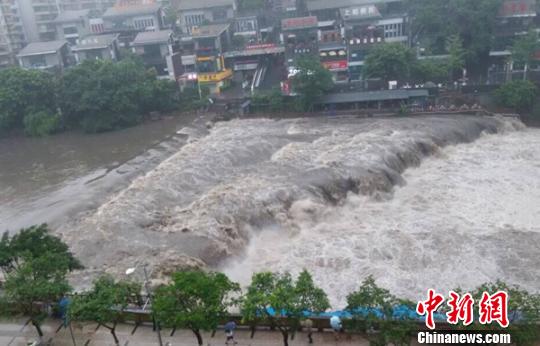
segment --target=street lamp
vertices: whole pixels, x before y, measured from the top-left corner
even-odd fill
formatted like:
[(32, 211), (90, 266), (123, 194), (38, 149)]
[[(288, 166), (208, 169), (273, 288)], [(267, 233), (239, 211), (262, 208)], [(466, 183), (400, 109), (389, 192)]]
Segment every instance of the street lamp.
[[(144, 279), (144, 285), (147, 296), (147, 298), (143, 306), (142, 310), (144, 311), (149, 303), (151, 302), (151, 294), (149, 286), (149, 276), (147, 270), (147, 264), (143, 265)], [(160, 330), (159, 322), (156, 320), (154, 311), (152, 308), (152, 319), (155, 332), (157, 330), (159, 345), (163, 346), (162, 341)], [(126, 275), (129, 276), (135, 273), (139, 265), (138, 263), (135, 267), (128, 268), (125, 272)]]

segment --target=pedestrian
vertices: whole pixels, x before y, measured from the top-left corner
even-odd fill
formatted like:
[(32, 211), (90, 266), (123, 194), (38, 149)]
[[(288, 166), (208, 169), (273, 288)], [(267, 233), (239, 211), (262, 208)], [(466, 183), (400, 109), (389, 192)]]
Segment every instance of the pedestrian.
[(312, 336), (313, 326), (313, 322), (311, 319), (307, 318), (301, 322), (301, 326), (306, 329), (304, 330), (306, 331), (309, 342), (309, 344), (312, 344), (313, 342)]
[(341, 320), (337, 315), (333, 315), (330, 320), (330, 324), (333, 330), (333, 331), (336, 341), (339, 340), (339, 333), (341, 333), (343, 329)]
[(224, 327), (225, 328), (226, 340), (226, 345), (229, 345), (229, 341), (233, 343), (233, 345), (238, 343), (234, 340), (234, 331), (236, 327), (236, 323), (234, 321), (230, 321), (226, 323)]

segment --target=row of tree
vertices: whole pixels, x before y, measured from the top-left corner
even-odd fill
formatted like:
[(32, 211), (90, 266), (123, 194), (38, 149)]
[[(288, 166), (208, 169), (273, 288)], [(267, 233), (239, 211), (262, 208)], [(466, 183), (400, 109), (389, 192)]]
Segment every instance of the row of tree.
[[(183, 328), (193, 331), (199, 345), (203, 345), (202, 331), (212, 331), (227, 320), (230, 309), (235, 306), (240, 308), (243, 320), (254, 326), (262, 322), (271, 324), (282, 333), (284, 346), (299, 328), (307, 310), (315, 314), (326, 311), (330, 306), (326, 293), (314, 283), (311, 275), (304, 269), (296, 279), (288, 273), (263, 272), (254, 274), (251, 283), (242, 295), (240, 286), (221, 273), (198, 271), (184, 271), (173, 274), (170, 283), (157, 288), (152, 297), (152, 312), (158, 327)], [(41, 323), (46, 316), (47, 308), (53, 306), (72, 291), (66, 279), (67, 272), (83, 268), (63, 242), (58, 238), (49, 234), (46, 224), (25, 229), (12, 236), (5, 233), (0, 241), (0, 265), (5, 281), (0, 300), (0, 312), (27, 315), (41, 337)], [(393, 310), (396, 305), (416, 308), (413, 302), (397, 298), (388, 291), (377, 286), (373, 278), (369, 277), (361, 283), (358, 290), (348, 295), (346, 308), (354, 317), (343, 322), (347, 331), (364, 332), (373, 345), (398, 345), (409, 344), (416, 327), (415, 320), (397, 320), (393, 318)], [(109, 276), (102, 276), (96, 280), (91, 290), (71, 296), (65, 312), (66, 322), (77, 321), (92, 321), (110, 330), (115, 343), (119, 344), (115, 327), (125, 319), (125, 310), (129, 307), (142, 306), (141, 284), (132, 281), (116, 280)], [(481, 286), (473, 292), (473, 297), (478, 300), (484, 291), (493, 293), (499, 290), (506, 290), (510, 295), (509, 309), (514, 317), (519, 317), (520, 324), (511, 324), (508, 330), (513, 336), (513, 341), (520, 345), (532, 344), (540, 335), (538, 328), (540, 305), (540, 296), (498, 282)], [(472, 329), (491, 328), (475, 324)]]
[(134, 58), (128, 58), (116, 63), (105, 61), (87, 61), (66, 71), (63, 75), (58, 76), (42, 71), (13, 68), (0, 71), (0, 131), (23, 130), (28, 135), (41, 136), (65, 129), (81, 129), (87, 132), (101, 132), (130, 126), (141, 122), (144, 116), (154, 111), (166, 112), (177, 108), (179, 101), (178, 90), (174, 82), (158, 79), (154, 70), (146, 70), (142, 62)]

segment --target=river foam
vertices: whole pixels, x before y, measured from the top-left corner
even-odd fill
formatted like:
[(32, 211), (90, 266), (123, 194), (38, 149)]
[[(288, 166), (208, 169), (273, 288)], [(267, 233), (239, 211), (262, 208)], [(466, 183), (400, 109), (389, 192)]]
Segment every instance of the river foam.
[[(516, 215), (519, 203), (513, 203), (508, 188), (514, 189), (513, 181), (523, 179), (522, 172), (504, 173), (506, 156), (490, 157), (501, 149), (505, 155), (533, 155), (530, 161), (521, 161), (526, 167), (539, 157), (533, 152), (511, 154), (506, 145), (496, 146), (514, 136), (518, 140), (527, 134), (518, 122), (493, 118), (445, 116), (436, 117), (392, 119), (318, 118), (274, 121), (261, 119), (239, 120), (217, 124), (210, 134), (184, 146), (180, 151), (103, 204), (94, 212), (59, 230), (91, 271), (120, 272), (140, 261), (157, 268), (181, 265), (184, 259), (194, 258), (208, 266), (221, 269), (245, 284), (252, 271), (309, 269), (330, 293), (334, 304), (341, 304), (346, 292), (356, 286), (365, 275), (372, 274), (386, 287), (410, 297), (420, 295), (427, 286), (447, 288), (500, 277), (533, 288), (538, 285), (538, 227), (532, 224), (538, 221), (538, 190), (528, 188), (532, 196), (523, 198), (533, 206)], [(500, 171), (486, 171), (491, 161), (498, 162)], [(495, 148), (480, 146), (491, 138)], [(455, 144), (474, 141), (481, 137), (477, 143), (446, 147)], [(525, 214), (533, 221), (521, 225)], [(534, 268), (515, 271), (522, 264)], [(419, 166), (427, 156), (434, 156), (417, 168), (405, 169)], [(522, 188), (533, 182), (524, 179)], [(480, 199), (484, 193), (490, 200)]]

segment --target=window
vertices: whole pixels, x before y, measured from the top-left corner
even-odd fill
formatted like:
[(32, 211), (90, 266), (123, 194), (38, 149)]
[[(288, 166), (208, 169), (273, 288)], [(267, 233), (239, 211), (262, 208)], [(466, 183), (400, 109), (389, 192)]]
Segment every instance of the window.
[(197, 14), (195, 15), (186, 15), (185, 18), (185, 23), (189, 26), (201, 25), (204, 22), (205, 18), (203, 14)]
[(36, 56), (32, 56), (28, 57), (28, 61), (30, 66), (33, 67), (41, 67), (46, 66), (46, 60), (44, 55), (34, 55)]
[(134, 19), (134, 27), (137, 29), (141, 29), (143, 30), (147, 28), (154, 27), (154, 21), (152, 17), (146, 17), (148, 18), (144, 18)]
[(77, 27), (64, 27), (63, 29), (64, 35), (77, 34), (78, 32)]

